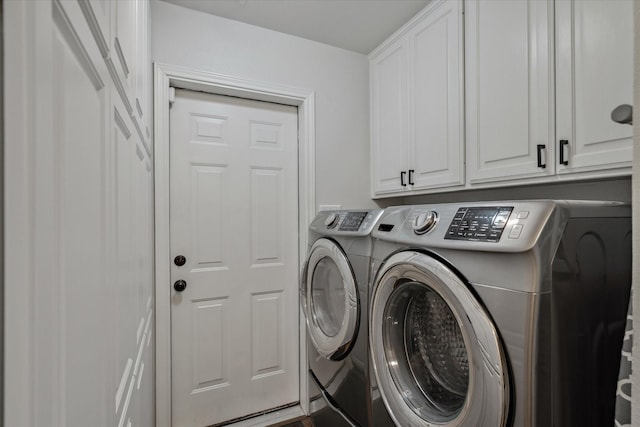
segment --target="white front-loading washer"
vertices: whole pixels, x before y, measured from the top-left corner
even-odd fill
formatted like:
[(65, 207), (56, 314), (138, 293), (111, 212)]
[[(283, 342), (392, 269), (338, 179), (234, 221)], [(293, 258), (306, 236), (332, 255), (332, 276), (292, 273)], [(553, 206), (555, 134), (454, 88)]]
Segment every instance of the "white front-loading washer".
[(372, 234), (374, 238), (372, 261), (374, 274), (370, 310), (370, 347), (376, 386), (388, 413), (397, 426), (540, 427), (593, 427), (612, 425), (617, 374), (631, 280), (631, 239), (630, 206), (607, 202), (533, 201), (502, 201), (395, 207), (387, 209)]

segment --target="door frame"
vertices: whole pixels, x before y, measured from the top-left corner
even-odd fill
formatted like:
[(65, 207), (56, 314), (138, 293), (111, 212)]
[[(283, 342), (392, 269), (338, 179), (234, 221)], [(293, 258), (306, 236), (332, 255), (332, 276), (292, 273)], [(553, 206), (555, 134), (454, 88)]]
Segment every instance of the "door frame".
[[(156, 426), (171, 427), (171, 325), (170, 270), (171, 258), (169, 232), (169, 211), (170, 207), (169, 192), (169, 107), (174, 88), (179, 88), (294, 106), (298, 107), (298, 204), (299, 232), (298, 267), (299, 273), (304, 263), (304, 257), (308, 243), (307, 231), (315, 213), (315, 91), (252, 80), (160, 63), (154, 63), (154, 144), (153, 148), (155, 191), (155, 317), (156, 338), (155, 342), (156, 358)], [(298, 307), (300, 331), (299, 375), (300, 379), (300, 405), (296, 408), (301, 413), (308, 413), (307, 361), (306, 352), (306, 329)], [(287, 417), (286, 411), (278, 411)]]

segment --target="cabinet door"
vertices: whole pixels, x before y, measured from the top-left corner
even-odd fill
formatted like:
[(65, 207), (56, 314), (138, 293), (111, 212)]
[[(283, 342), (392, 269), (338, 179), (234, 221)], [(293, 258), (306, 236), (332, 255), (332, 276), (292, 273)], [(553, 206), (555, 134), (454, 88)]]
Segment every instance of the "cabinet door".
[[(549, 175), (554, 173), (553, 162), (553, 151), (550, 146), (554, 139), (553, 120), (552, 51), (550, 44), (553, 28), (553, 7), (551, 1), (541, 0), (468, 0), (465, 4), (466, 94), (466, 118), (467, 172), (471, 183)], [(541, 153), (541, 163), (547, 167), (538, 167), (538, 150)], [(540, 151), (537, 145), (544, 146)]]
[(406, 41), (402, 39), (382, 49), (373, 56), (370, 63), (371, 87), (371, 151), (372, 184), (374, 195), (384, 193), (403, 191), (406, 187), (406, 175), (404, 181), (405, 186), (401, 185), (401, 172), (407, 172), (408, 117), (407, 92), (407, 50)]
[(565, 165), (559, 164), (559, 173), (571, 172), (630, 166), (632, 158), (632, 127), (615, 123), (610, 118), (611, 111), (620, 104), (633, 104), (633, 0), (595, 0), (591, 1), (557, 0), (556, 5), (557, 102), (557, 144), (561, 140), (569, 141), (563, 145)]
[(113, 26), (112, 30), (113, 42), (111, 58), (117, 73), (117, 87), (124, 102), (129, 115), (133, 115), (135, 100), (135, 78), (136, 74), (135, 70), (136, 62), (136, 11), (139, 0), (117, 0), (112, 2), (112, 16)]
[(462, 5), (461, 1), (449, 1), (438, 4), (409, 34), (410, 58), (408, 70), (410, 78), (409, 91), (410, 108), (409, 146), (412, 189), (423, 189), (464, 184), (463, 115), (463, 62)]
[(111, 7), (110, 0), (78, 0), (78, 3), (81, 8), (86, 19), (91, 28), (94, 37), (103, 57), (109, 56), (110, 46), (109, 42), (111, 35), (110, 21)]
[(150, 66), (148, 44), (148, 30), (149, 0), (136, 0), (136, 25), (135, 30), (136, 42), (135, 46), (136, 52), (135, 98), (135, 107), (136, 117), (145, 127), (148, 123), (148, 107), (147, 103), (149, 86), (148, 87), (149, 68)]

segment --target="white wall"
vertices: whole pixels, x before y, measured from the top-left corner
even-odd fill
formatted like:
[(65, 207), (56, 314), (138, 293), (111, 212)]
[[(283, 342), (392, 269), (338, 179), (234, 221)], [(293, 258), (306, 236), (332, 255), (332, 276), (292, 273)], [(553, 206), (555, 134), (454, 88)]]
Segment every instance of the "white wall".
[(369, 104), (368, 58), (364, 55), (246, 24), (191, 10), (160, 1), (154, 1), (151, 6), (152, 44), (152, 57), (153, 61), (269, 83), (289, 86), (316, 91), (316, 204), (337, 204), (345, 208), (372, 207), (376, 205), (369, 197)]

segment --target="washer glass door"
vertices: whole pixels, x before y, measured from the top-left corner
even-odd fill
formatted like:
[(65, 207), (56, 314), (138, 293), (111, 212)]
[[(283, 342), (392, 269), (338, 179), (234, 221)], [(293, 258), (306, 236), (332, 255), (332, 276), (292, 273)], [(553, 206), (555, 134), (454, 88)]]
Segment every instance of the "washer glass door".
[(496, 329), (489, 317), (462, 280), (443, 263), (428, 255), (411, 250), (393, 255), (386, 261), (377, 277), (373, 293), (370, 324), (371, 356), (374, 363), (374, 370), (383, 399), (392, 417), (398, 425), (424, 425), (489, 427), (504, 426), (507, 420), (509, 400), (506, 360)]
[(359, 321), (359, 305), (356, 281), (348, 259), (338, 244), (331, 240), (322, 238), (316, 241), (310, 250), (305, 267), (301, 287), (301, 303), (306, 317), (309, 336), (316, 349), (322, 356), (332, 360), (340, 360), (348, 354), (354, 342)]

